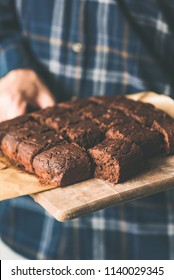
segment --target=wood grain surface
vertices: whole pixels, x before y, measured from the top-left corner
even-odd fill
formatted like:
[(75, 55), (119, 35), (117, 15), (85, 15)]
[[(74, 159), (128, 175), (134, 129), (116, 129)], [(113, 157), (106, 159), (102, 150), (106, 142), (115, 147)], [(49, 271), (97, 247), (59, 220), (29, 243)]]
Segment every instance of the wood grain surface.
[(113, 206), (127, 201), (167, 190), (174, 187), (174, 155), (166, 158), (157, 158), (146, 163), (146, 169), (140, 174), (131, 179), (126, 182), (114, 185), (102, 180), (97, 179), (93, 179), (66, 187), (58, 188), (32, 195), (35, 201), (41, 205), (59, 221), (66, 221), (94, 211)]
[(21, 196), (30, 194), (38, 192), (45, 190), (51, 189), (54, 187), (51, 185), (42, 185), (38, 180), (36, 177), (21, 170), (13, 166), (4, 158), (0, 154), (0, 201)]

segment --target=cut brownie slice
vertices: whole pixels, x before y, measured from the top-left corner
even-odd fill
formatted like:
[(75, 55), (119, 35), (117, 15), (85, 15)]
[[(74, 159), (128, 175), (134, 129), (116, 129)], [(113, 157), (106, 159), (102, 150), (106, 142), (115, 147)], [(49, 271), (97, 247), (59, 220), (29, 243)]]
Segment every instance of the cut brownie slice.
[(87, 120), (76, 124), (72, 124), (67, 126), (65, 133), (66, 133), (66, 137), (72, 142), (74, 142), (85, 148), (90, 148), (94, 146), (100, 142), (104, 139), (104, 134), (100, 128), (93, 122), (89, 120)]
[(16, 127), (15, 127), (5, 134), (5, 135), (2, 140), (1, 147), (3, 154), (9, 158), (12, 162), (16, 163), (17, 152), (18, 146), (20, 143), (22, 141), (28, 138), (29, 137), (35, 132), (39, 130), (40, 126), (39, 124), (35, 122), (30, 121), (23, 124), (21, 124)]
[(121, 138), (119, 139), (124, 139), (126, 138), (135, 143), (142, 149), (145, 158), (148, 158), (159, 155), (164, 153), (164, 140), (162, 135), (158, 132), (144, 126), (143, 126), (137, 122), (130, 120), (129, 122), (122, 124), (115, 124), (107, 131), (106, 136), (110, 138), (116, 139)]
[(68, 114), (70, 114), (71, 113), (69, 109), (67, 108), (61, 108), (60, 109), (59, 104), (55, 104), (57, 105), (50, 107), (45, 108), (47, 109), (37, 111), (33, 113), (31, 113), (31, 116), (39, 122), (41, 123), (39, 124), (45, 125), (47, 120), (50, 119), (54, 120), (56, 117), (60, 117), (62, 118)]
[(25, 168), (26, 171), (32, 172), (32, 161), (35, 155), (42, 151), (60, 143), (64, 139), (61, 135), (57, 133), (53, 130), (45, 126), (43, 126), (36, 122), (29, 121), (22, 125), (18, 125), (17, 130), (12, 129), (5, 135), (2, 141), (2, 150), (5, 156), (9, 158), (15, 165)]
[(163, 135), (165, 142), (165, 146), (166, 154), (173, 154), (174, 152), (174, 121), (169, 115), (164, 112), (160, 110), (155, 108), (152, 104), (145, 103), (137, 101), (130, 100), (125, 98), (117, 102), (111, 104), (111, 107), (119, 108), (121, 110), (128, 116), (132, 118), (140, 123), (157, 131)]
[(33, 165), (35, 172), (39, 177), (41, 182), (45, 184), (50, 183), (54, 185), (61, 186), (69, 185), (80, 181), (85, 180), (91, 177), (90, 170), (91, 169), (89, 157), (88, 156), (84, 149), (73, 143), (67, 144), (62, 144), (46, 151), (38, 155), (34, 158)]
[(106, 113), (98, 117), (93, 118), (93, 121), (98, 124), (103, 131), (107, 131), (112, 125), (117, 124), (121, 124), (128, 123), (130, 122), (130, 118), (126, 116), (123, 112), (117, 109), (108, 109)]
[(67, 126), (71, 124), (75, 124), (79, 122), (80, 122), (81, 118), (79, 113), (74, 112), (74, 113), (67, 112), (66, 114), (62, 115), (58, 115), (50, 117), (46, 119), (46, 125), (54, 129), (58, 132), (60, 132), (66, 130)]
[(128, 116), (134, 119), (144, 125), (150, 127), (154, 119), (154, 109), (155, 109), (153, 105), (148, 103), (138, 102), (140, 101), (135, 101), (122, 97), (111, 104), (109, 105), (113, 108), (116, 108), (121, 110)]
[(52, 106), (54, 107), (48, 107), (45, 109), (44, 109), (31, 113), (31, 116), (41, 124), (43, 125), (45, 124), (45, 120), (49, 117), (51, 116), (49, 115), (53, 115), (57, 109), (57, 106)]
[(102, 130), (105, 131), (114, 123), (123, 123), (129, 121), (129, 117), (124, 114), (121, 110), (114, 108), (108, 108), (102, 105), (93, 104), (88, 106), (84, 109), (80, 111), (82, 115), (81, 118), (82, 119), (89, 119), (96, 123), (98, 125), (99, 125)]
[(169, 118), (171, 118), (167, 116), (167, 119), (166, 117), (162, 118), (157, 118), (157, 119), (153, 121), (153, 123), (151, 127), (155, 130), (160, 132), (163, 135), (165, 143), (165, 150), (167, 155), (172, 154), (174, 154), (174, 123), (173, 118), (170, 122)]
[(33, 168), (32, 166), (34, 157), (43, 151), (44, 151), (53, 147), (54, 146), (58, 145), (64, 141), (64, 140), (61, 134), (54, 133), (56, 132), (52, 130), (49, 130), (45, 131), (40, 129), (40, 130), (33, 134), (25, 140), (19, 143), (17, 150), (17, 155), (16, 157), (17, 165), (32, 173), (33, 172)]
[(25, 123), (33, 121), (33, 118), (31, 116), (27, 115), (23, 115), (23, 116), (18, 117), (8, 121), (5, 121), (0, 123), (0, 145), (1, 143), (1, 142), (6, 133), (11, 129), (17, 129), (18, 126), (24, 126)]
[(94, 176), (101, 179), (108, 180), (112, 183), (116, 184), (116, 183), (124, 181), (142, 169), (143, 165), (143, 157), (141, 149), (135, 144), (127, 140), (123, 139), (119, 139), (115, 140), (111, 139), (106, 139), (106, 140), (89, 150), (91, 156), (94, 163)]
[(16, 160), (16, 150), (19, 143), (17, 134), (15, 133), (17, 132), (10, 132), (8, 133), (4, 133), (4, 135), (6, 136), (2, 137), (1, 146), (2, 153), (7, 157), (13, 162), (17, 161)]
[(27, 115), (24, 115), (17, 117), (13, 119), (6, 121), (0, 123), (0, 130), (3, 129), (9, 129), (13, 127), (14, 126), (22, 125), (23, 124), (30, 121), (34, 121), (35, 120), (31, 117), (33, 116)]
[(100, 105), (94, 104), (90, 104), (90, 105), (80, 110), (79, 112), (81, 115), (81, 119), (94, 119), (99, 117), (106, 113), (107, 113), (107, 107)]

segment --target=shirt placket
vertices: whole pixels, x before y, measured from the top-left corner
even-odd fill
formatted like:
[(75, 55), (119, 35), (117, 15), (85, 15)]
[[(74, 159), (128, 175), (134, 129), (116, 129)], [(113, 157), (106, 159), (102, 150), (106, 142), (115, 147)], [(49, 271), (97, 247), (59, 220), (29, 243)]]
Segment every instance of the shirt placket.
[(80, 1), (78, 9), (78, 17), (73, 20), (77, 20), (76, 25), (77, 31), (74, 42), (73, 41), (70, 45), (71, 51), (73, 55), (74, 58), (73, 59), (75, 63), (73, 66), (74, 66), (74, 70), (73, 77), (74, 75), (73, 88), (73, 92), (76, 97), (79, 96), (80, 92), (81, 85), (83, 77), (83, 66), (85, 47), (84, 40), (84, 36), (85, 36), (83, 31), (84, 27), (84, 17), (85, 1)]

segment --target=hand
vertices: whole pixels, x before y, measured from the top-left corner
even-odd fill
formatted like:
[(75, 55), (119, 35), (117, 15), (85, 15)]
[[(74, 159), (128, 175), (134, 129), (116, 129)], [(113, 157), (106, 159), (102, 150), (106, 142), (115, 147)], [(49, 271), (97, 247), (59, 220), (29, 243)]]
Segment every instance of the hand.
[(0, 122), (19, 116), (25, 113), (28, 105), (40, 108), (45, 108), (54, 105), (55, 101), (51, 93), (48, 89), (43, 83), (34, 71), (27, 69), (19, 69), (10, 71), (7, 75), (0, 79)]

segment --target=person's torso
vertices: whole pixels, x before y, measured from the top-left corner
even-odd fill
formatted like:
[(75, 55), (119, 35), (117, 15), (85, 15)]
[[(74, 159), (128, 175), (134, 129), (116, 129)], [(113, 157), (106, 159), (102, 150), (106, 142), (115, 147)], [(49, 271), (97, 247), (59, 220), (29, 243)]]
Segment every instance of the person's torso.
[(173, 28), (174, 24), (173, 11), (174, 13), (174, 1), (148, 0), (150, 1), (124, 0), (105, 0), (101, 1), (95, 0), (36, 0), (38, 1), (16, 0), (16, 5), (21, 29), (30, 53), (33, 57), (34, 64), (37, 62), (39, 70), (54, 92), (65, 99), (73, 95), (77, 96), (86, 97), (90, 95), (121, 94), (129, 93), (146, 90), (153, 90), (157, 92), (163, 92), (167, 94), (172, 94), (174, 85), (173, 78), (174, 67), (172, 59), (174, 52)]
[[(54, 0), (29, 0), (16, 0), (16, 4), (23, 34), (29, 51), (33, 57), (33, 62), (37, 63), (39, 71), (58, 95), (65, 99), (73, 95), (84, 97), (91, 95), (116, 94), (122, 94), (145, 90), (154, 90), (158, 92), (172, 93), (173, 87), (172, 77), (173, 73), (173, 33), (172, 26), (173, 0), (169, 2), (169, 7), (166, 5), (162, 13), (161, 6), (168, 2), (151, 0), (147, 1), (127, 0), (119, 1), (128, 7), (119, 6), (117, 1), (111, 0)], [(0, 221), (0, 230), (3, 240), (16, 251), (29, 258), (44, 259), (160, 259), (174, 258), (174, 193), (172, 191), (162, 193), (101, 211), (61, 224), (51, 217), (40, 207), (28, 197), (24, 197), (1, 202)]]

